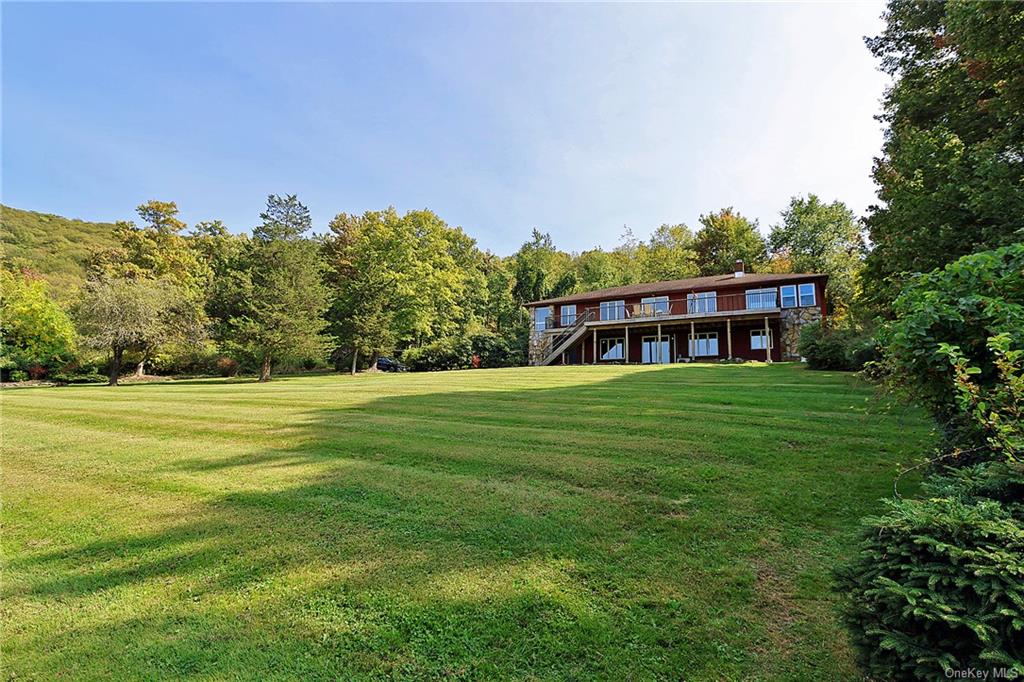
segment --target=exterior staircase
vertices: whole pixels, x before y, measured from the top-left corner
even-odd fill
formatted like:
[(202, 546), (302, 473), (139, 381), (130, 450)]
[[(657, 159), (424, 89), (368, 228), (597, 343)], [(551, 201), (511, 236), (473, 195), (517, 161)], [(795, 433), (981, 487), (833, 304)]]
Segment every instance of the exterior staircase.
[(563, 353), (579, 340), (587, 331), (586, 324), (594, 318), (594, 310), (590, 309), (577, 316), (574, 323), (557, 334), (553, 335), (548, 346), (548, 351), (539, 365), (545, 366), (549, 365)]

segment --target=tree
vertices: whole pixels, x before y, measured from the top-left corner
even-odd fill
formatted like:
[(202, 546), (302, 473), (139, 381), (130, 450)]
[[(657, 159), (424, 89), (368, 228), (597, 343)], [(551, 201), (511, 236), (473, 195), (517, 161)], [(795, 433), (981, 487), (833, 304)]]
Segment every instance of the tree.
[(912, 273), (930, 271), (967, 254), (1024, 240), (1020, 216), (1024, 214), (1024, 166), (1021, 162), (1024, 135), (1024, 4), (1003, 2), (980, 3), (963, 1), (942, 3), (890, 0), (885, 16), (886, 27), (881, 35), (867, 40), (868, 47), (895, 82), (885, 96), (882, 120), (887, 126), (882, 154), (876, 161), (873, 172), (881, 204), (870, 209), (867, 224), (873, 248), (867, 258), (864, 279), (865, 297), (879, 312), (890, 312), (889, 304)]
[(7, 369), (18, 369), (32, 371), (36, 368), (47, 369), (71, 360), (75, 350), (75, 329), (68, 314), (49, 294), (48, 286), (45, 280), (22, 273), (15, 273), (0, 269), (0, 355), (0, 367)]
[(116, 387), (121, 371), (124, 353), (154, 347), (174, 339), (196, 339), (201, 334), (201, 324), (183, 324), (189, 317), (182, 313), (190, 308), (182, 289), (166, 280), (115, 278), (90, 279), (76, 311), (83, 339), (91, 347), (112, 352), (108, 384)]
[(574, 267), (579, 285), (582, 290), (592, 290), (618, 286), (625, 283), (625, 274), (623, 270), (624, 259), (621, 254), (614, 252), (610, 253), (601, 249), (597, 248), (580, 253), (574, 260)]
[(512, 293), (519, 306), (532, 301), (571, 292), (577, 281), (564, 278), (571, 265), (571, 259), (569, 255), (556, 249), (550, 235), (534, 229), (530, 241), (523, 244), (514, 256), (515, 268), (515, 285)]
[(649, 241), (638, 249), (639, 270), (643, 281), (657, 281), (679, 279), (697, 276), (699, 272), (693, 234), (685, 224), (670, 225), (664, 224), (655, 230)]
[(186, 228), (186, 224), (177, 218), (178, 210), (176, 202), (166, 202), (155, 200), (151, 200), (137, 207), (137, 212), (140, 217), (149, 227), (153, 231), (162, 235), (177, 234)]
[(260, 363), (260, 382), (270, 381), (273, 364), (288, 359), (303, 359), (317, 356), (324, 350), (326, 341), (322, 333), (326, 324), (323, 315), (327, 307), (327, 292), (323, 279), (323, 262), (318, 244), (302, 237), (311, 227), (310, 211), (293, 195), (269, 195), (265, 212), (260, 213), (262, 222), (254, 230), (244, 263), (245, 275), (239, 278), (238, 308), (228, 322), (228, 338), (230, 346)]
[(252, 246), (246, 234), (233, 235), (220, 220), (197, 222), (189, 239), (193, 249), (211, 275), (205, 298), (205, 312), (210, 322), (213, 339), (224, 344), (230, 337), (230, 319), (243, 315), (246, 302), (243, 298), (252, 287), (248, 264)]
[[(468, 335), (473, 328), (482, 329), (487, 315), (491, 291), (489, 279), (484, 269), (487, 259), (461, 229), (450, 227), (430, 210), (412, 211), (400, 216), (392, 207), (382, 211), (369, 211), (360, 216), (340, 214), (329, 224), (332, 234), (325, 247), (331, 270), (329, 278), (335, 294), (330, 316), (335, 333), (353, 355), (352, 366), (354, 372), (360, 354), (369, 359), (372, 368), (379, 354), (395, 351), (399, 346), (420, 345), (439, 338)], [(502, 285), (500, 277), (494, 283), (498, 294)]]
[[(130, 221), (119, 221), (114, 228), (119, 246), (94, 254), (90, 275), (93, 279), (106, 278), (144, 279), (167, 282), (177, 288), (178, 301), (173, 311), (182, 318), (179, 323), (191, 329), (194, 324), (205, 325), (204, 313), (205, 301), (212, 281), (212, 273), (188, 239), (179, 234), (187, 226), (177, 218), (178, 208), (174, 202), (151, 200), (137, 207), (136, 212), (145, 223), (141, 228)], [(139, 354), (135, 371), (137, 378), (144, 375), (146, 363), (161, 348), (160, 337), (152, 337), (149, 343), (133, 348)]]
[(840, 314), (849, 308), (857, 294), (859, 273), (862, 267), (865, 248), (861, 226), (851, 210), (838, 200), (826, 205), (813, 193), (806, 198), (793, 197), (787, 209), (782, 212), (782, 222), (772, 227), (769, 240), (774, 262), (777, 256), (788, 258), (790, 271), (825, 273), (829, 275), (829, 299)]
[(748, 271), (759, 271), (767, 261), (767, 253), (765, 241), (758, 231), (757, 221), (751, 221), (729, 207), (716, 212), (700, 216), (701, 229), (696, 234), (693, 247), (696, 253), (696, 261), (700, 274), (704, 276), (732, 273), (735, 260), (742, 259)]

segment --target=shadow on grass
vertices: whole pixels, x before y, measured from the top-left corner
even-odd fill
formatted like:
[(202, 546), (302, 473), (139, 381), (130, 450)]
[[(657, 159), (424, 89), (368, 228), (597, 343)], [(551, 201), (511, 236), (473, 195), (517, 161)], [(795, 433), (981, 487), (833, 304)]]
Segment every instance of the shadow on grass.
[[(832, 679), (851, 670), (844, 646), (822, 644), (838, 637), (824, 582), (830, 559), (849, 541), (857, 517), (885, 490), (895, 453), (870, 447), (897, 437), (894, 431), (867, 442), (864, 430), (889, 418), (849, 415), (857, 399), (845, 379), (814, 380), (760, 367), (646, 370), (584, 385), (542, 389), (446, 392), (384, 397), (358, 405), (303, 414), (296, 446), (219, 458), (198, 456), (168, 465), (166, 476), (203, 486), (209, 477), (230, 473), (230, 486), (208, 501), (181, 505), (188, 517), (153, 530), (18, 558), (10, 566), (33, 577), (3, 595), (79, 608), (83, 620), (31, 638), (31, 647), (50, 670), (85, 676), (147, 677), (190, 674), (224, 677), (276, 674), (309, 678), (392, 677), (730, 678), (768, 671), (796, 678)], [(775, 595), (759, 595), (758, 566), (771, 565)], [(766, 386), (765, 370), (786, 381)]]

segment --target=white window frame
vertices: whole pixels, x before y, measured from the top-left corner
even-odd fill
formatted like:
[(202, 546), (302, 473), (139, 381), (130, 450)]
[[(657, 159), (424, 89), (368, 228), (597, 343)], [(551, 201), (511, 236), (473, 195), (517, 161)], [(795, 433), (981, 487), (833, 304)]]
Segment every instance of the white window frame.
[[(690, 357), (715, 357), (719, 355), (718, 332), (699, 332), (695, 334), (688, 334), (688, 349)], [(711, 341), (714, 341), (714, 352), (712, 352)], [(701, 352), (703, 344), (703, 352)]]
[[(774, 348), (774, 336), (770, 328), (768, 331), (768, 337), (769, 349), (764, 348), (764, 341), (765, 329), (750, 329), (750, 346), (752, 351), (755, 350), (770, 350)], [(755, 347), (755, 338), (759, 339)]]
[(576, 304), (560, 305), (560, 323), (563, 328), (575, 324), (577, 317), (577, 308)]
[[(798, 285), (798, 300), (800, 307), (810, 307), (816, 305), (816, 293), (814, 283), (803, 283)], [(809, 292), (810, 302), (808, 303), (804, 301), (805, 292), (804, 292), (805, 288), (809, 288)]]
[[(799, 304), (798, 289), (797, 285), (793, 284), (789, 285), (784, 285), (780, 287), (780, 302), (782, 308), (789, 308), (798, 307)], [(792, 303), (787, 303), (787, 298), (791, 299)], [(787, 293), (788, 289), (791, 293)]]
[(647, 316), (668, 315), (670, 310), (669, 297), (666, 295), (645, 297), (641, 299), (641, 314)]
[[(539, 332), (544, 331), (551, 328), (547, 321), (553, 317), (553, 306), (546, 306), (544, 307), (536, 307), (534, 310), (534, 320), (535, 330)], [(547, 315), (545, 315), (542, 323), (538, 318), (538, 316), (541, 311), (547, 311)]]
[[(599, 339), (599, 361), (610, 361), (625, 360), (625, 337), (609, 337)], [(615, 349), (618, 349), (618, 357), (605, 357), (605, 355)]]
[[(771, 287), (772, 288), (749, 289), (745, 291), (746, 296), (745, 301), (747, 310), (766, 310), (778, 307), (778, 292), (777, 288)], [(758, 303), (756, 305), (751, 305), (752, 300)], [(765, 305), (763, 304), (770, 301), (771, 305)]]
[[(625, 300), (611, 300), (609, 301), (603, 301), (599, 303), (600, 319), (603, 321), (607, 321), (622, 320), (626, 319), (625, 308)], [(614, 317), (606, 317), (606, 311), (610, 309), (616, 312)]]
[(704, 314), (717, 312), (717, 291), (708, 291), (692, 293), (687, 295), (687, 314)]

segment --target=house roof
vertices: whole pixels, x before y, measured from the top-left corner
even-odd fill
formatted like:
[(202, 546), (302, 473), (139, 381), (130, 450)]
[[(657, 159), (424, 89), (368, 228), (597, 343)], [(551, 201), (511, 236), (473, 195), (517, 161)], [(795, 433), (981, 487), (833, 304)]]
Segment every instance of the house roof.
[(783, 274), (761, 273), (748, 273), (740, 277), (730, 274), (636, 284), (602, 289), (534, 301), (526, 304), (527, 307), (563, 303), (605, 300), (674, 291), (699, 290), (707, 290), (719, 287), (754, 284), (767, 284), (797, 280), (824, 279), (828, 275), (817, 273), (791, 273)]

